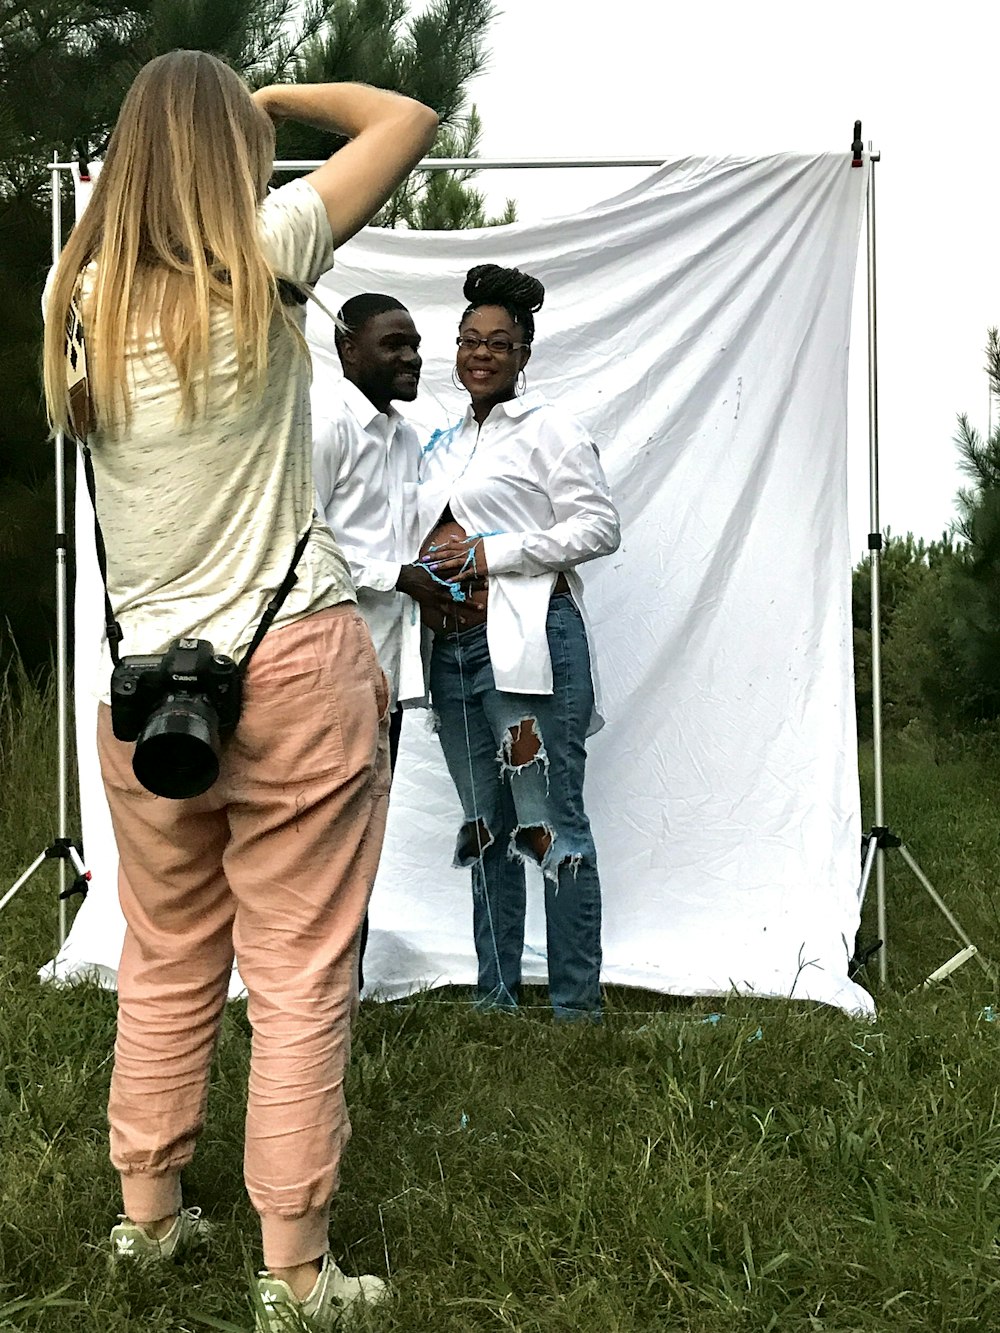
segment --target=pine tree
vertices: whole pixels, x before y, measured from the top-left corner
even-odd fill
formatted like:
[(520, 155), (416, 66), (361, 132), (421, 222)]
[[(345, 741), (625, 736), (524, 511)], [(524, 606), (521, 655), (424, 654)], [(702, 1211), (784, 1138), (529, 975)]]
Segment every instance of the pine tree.
[[(887, 725), (905, 725), (915, 718), (942, 733), (1000, 719), (1000, 423), (984, 434), (962, 413), (955, 438), (960, 464), (969, 482), (956, 496), (957, 515), (951, 531), (934, 543), (889, 537), (882, 557), (884, 698)], [(866, 561), (854, 572), (855, 632), (859, 721), (863, 727), (870, 696), (866, 683), (870, 660), (868, 573)], [(987, 331), (986, 366), (992, 394), (1000, 400), (1000, 333), (994, 328)]]
[[(956, 439), (960, 465), (971, 484), (963, 488), (957, 497), (958, 517), (955, 528), (966, 543), (965, 557), (955, 578), (952, 633), (966, 691), (965, 714), (974, 719), (1000, 717), (1000, 423), (984, 436), (973, 426), (965, 413), (959, 417)], [(1000, 333), (993, 327), (987, 333), (986, 368), (992, 395), (1000, 401)]]
[[(448, 156), (473, 156), (481, 129), (475, 109), (465, 109), (465, 85), (486, 66), (486, 33), (494, 12), (493, 0), (435, 0), (411, 17), (408, 0), (27, 0), (0, 0), (0, 251), (4, 281), (0, 286), (0, 360), (6, 385), (0, 425), (0, 674), (15, 645), (30, 669), (45, 664), (51, 652), (54, 617), (52, 550), (53, 467), (44, 414), (40, 374), (40, 295), (50, 260), (49, 163), (55, 150), (61, 159), (102, 155), (123, 96), (139, 68), (156, 54), (180, 47), (204, 49), (224, 57), (255, 86), (278, 81), (349, 80), (369, 82), (415, 96), (438, 111), (444, 128), (435, 152)], [(468, 185), (470, 174), (427, 173), (406, 184), (379, 219), (386, 225), (451, 227), (486, 225), (482, 195)], [(278, 158), (324, 158), (337, 148), (336, 136), (288, 123), (279, 128)], [(64, 180), (66, 227), (73, 219), (68, 182)], [(509, 205), (500, 221), (513, 220), (513, 205)]]

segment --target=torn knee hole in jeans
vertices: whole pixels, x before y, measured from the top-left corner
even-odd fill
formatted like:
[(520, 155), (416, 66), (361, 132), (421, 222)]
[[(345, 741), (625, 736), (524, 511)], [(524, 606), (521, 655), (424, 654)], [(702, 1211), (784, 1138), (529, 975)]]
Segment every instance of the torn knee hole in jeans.
[(547, 775), (549, 762), (543, 739), (538, 729), (537, 719), (529, 716), (508, 729), (501, 744), (497, 759), (503, 774), (515, 774), (537, 763)]
[(468, 821), (460, 828), (455, 857), (456, 866), (467, 867), (480, 861), (485, 853), (496, 839), (484, 821), (481, 817), (478, 821)]
[(512, 832), (509, 850), (511, 855), (526, 860), (530, 858), (544, 870), (555, 840), (555, 835), (551, 827), (543, 824), (537, 825), (520, 825)]
[(567, 867), (575, 880), (582, 865), (590, 860), (590, 853), (556, 849), (558, 836), (548, 824), (533, 825), (519, 825), (511, 835), (508, 851), (509, 857), (536, 864), (546, 880), (558, 881), (561, 869)]

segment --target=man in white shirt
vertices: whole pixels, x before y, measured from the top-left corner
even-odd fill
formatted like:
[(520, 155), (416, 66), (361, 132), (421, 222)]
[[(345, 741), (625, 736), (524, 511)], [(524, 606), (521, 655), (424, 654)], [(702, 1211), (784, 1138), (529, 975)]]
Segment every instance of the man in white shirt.
[[(420, 447), (415, 431), (392, 405), (392, 400), (411, 402), (417, 395), (421, 365), (420, 338), (409, 312), (393, 297), (366, 292), (347, 301), (337, 315), (347, 329), (336, 333), (336, 343), (344, 378), (336, 382), (316, 365), (313, 384), (313, 472), (318, 508), (349, 561), (358, 596), (358, 606), (369, 627), (379, 660), (389, 682), (392, 713), (391, 750), (395, 761), (401, 719), (399, 700), (404, 660), (409, 661), (409, 601), (397, 588), (401, 567), (417, 555), (416, 519), (411, 489), (416, 482)], [(422, 680), (416, 687), (408, 677), (403, 691), (423, 695)]]
[(395, 297), (365, 292), (346, 301), (337, 316), (344, 326), (335, 336), (344, 379), (335, 380), (316, 363), (312, 391), (313, 471), (318, 509), (336, 538), (351, 567), (359, 609), (369, 627), (378, 658), (390, 685), (390, 755), (394, 768), (402, 723), (401, 701), (424, 703), (425, 688), (420, 649), (420, 617), (416, 602), (455, 609), (450, 594), (427, 570), (415, 564), (419, 543), (415, 488), (421, 448), (415, 430), (392, 405), (393, 401), (412, 402), (417, 396), (421, 367), (420, 338), (410, 314)]

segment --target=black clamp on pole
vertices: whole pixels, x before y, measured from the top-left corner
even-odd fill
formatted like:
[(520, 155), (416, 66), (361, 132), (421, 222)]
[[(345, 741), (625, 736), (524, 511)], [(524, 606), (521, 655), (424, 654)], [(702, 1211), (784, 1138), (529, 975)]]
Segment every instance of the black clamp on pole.
[(72, 839), (65, 837), (56, 838), (45, 851), (45, 857), (51, 859), (61, 859), (69, 862), (78, 872), (70, 886), (57, 896), (61, 902), (79, 894), (84, 899), (87, 895), (91, 874), (83, 867)]
[(870, 837), (876, 840), (877, 846), (884, 851), (902, 846), (902, 839), (896, 835), (886, 826), (873, 826), (871, 830)]
[(83, 140), (77, 140), (75, 144), (76, 153), (81, 181), (90, 181), (91, 177), (89, 159), (85, 144)]
[(852, 168), (860, 168), (863, 164), (863, 143), (861, 135), (862, 122), (857, 119), (854, 123), (853, 141), (851, 146), (852, 152)]
[(884, 545), (883, 538), (881, 533), (868, 533), (867, 549), (870, 551), (882, 551)]

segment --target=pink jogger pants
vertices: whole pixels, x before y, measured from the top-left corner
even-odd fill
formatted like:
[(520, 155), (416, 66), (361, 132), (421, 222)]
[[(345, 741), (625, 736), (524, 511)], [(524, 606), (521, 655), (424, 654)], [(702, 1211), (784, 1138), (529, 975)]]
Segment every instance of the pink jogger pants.
[(100, 707), (98, 748), (120, 856), (119, 891), (127, 927), (118, 980), (118, 1029), (109, 1107), (112, 1162), (121, 1174), (125, 1212), (138, 1224), (165, 1217), (180, 1207), (180, 1171), (191, 1159), (204, 1118), (210, 1067), (235, 954), (247, 990), (252, 1039), (245, 1146), (245, 1185), (261, 1219), (265, 1264), (274, 1269), (306, 1262), (326, 1252), (329, 1210), (350, 1128), (343, 1090), (356, 992), (356, 946), (380, 855), (388, 801), (387, 694), (367, 628), (353, 604), (343, 604), (268, 633), (250, 663), (238, 732), (224, 744), (220, 778), (203, 796), (179, 801), (156, 797), (140, 786), (131, 771), (132, 746), (114, 739), (108, 707)]

